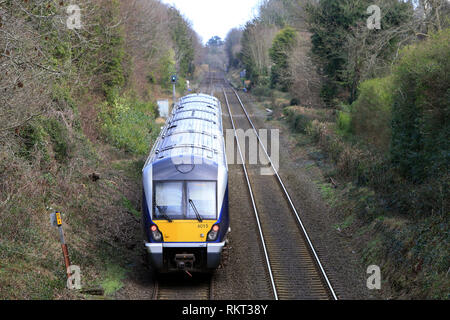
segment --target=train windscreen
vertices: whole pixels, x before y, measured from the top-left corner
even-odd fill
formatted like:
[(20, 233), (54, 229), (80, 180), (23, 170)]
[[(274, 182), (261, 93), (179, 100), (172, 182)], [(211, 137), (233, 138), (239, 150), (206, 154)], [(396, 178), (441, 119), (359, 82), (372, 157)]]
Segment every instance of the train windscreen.
[(187, 196), (188, 200), (192, 200), (194, 206), (188, 206), (187, 215), (187, 219), (196, 219), (195, 208), (203, 219), (216, 219), (216, 182), (204, 181), (197, 181), (195, 182), (187, 182)]
[(170, 219), (183, 219), (183, 182), (156, 182), (154, 190), (155, 190), (154, 197), (154, 218), (159, 219), (166, 219), (170, 216)]
[(199, 219), (217, 219), (216, 181), (189, 181), (165, 182), (155, 181), (154, 185), (153, 204), (153, 219), (160, 219), (173, 220), (184, 219), (188, 220)]

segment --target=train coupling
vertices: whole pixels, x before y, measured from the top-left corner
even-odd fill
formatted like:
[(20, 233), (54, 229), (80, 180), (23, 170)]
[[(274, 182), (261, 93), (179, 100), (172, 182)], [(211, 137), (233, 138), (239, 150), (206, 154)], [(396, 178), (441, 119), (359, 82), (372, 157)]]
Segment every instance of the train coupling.
[(195, 255), (193, 254), (186, 254), (182, 253), (184, 254), (176, 254), (174, 259), (176, 265), (179, 270), (192, 269), (194, 265), (195, 259)]

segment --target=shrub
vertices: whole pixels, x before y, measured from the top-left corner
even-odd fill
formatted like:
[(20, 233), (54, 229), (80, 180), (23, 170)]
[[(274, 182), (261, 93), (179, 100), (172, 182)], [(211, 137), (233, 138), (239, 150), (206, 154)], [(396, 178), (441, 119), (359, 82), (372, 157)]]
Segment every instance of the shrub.
[(351, 122), (352, 124), (352, 116), (350, 112), (351, 108), (344, 104), (341, 107), (342, 110), (338, 110), (337, 113), (337, 118), (336, 120), (338, 128), (338, 132), (343, 135), (348, 135), (353, 132), (352, 131)]
[(257, 97), (270, 97), (274, 94), (272, 94), (272, 90), (269, 87), (261, 85), (259, 85), (252, 89), (253, 96), (254, 95)]
[(71, 146), (68, 128), (55, 119), (51, 118), (50, 119), (46, 119), (43, 123), (46, 131), (50, 137), (51, 142), (53, 150), (55, 154), (55, 159), (61, 163), (67, 160), (70, 156), (70, 150)]
[(375, 78), (361, 83), (359, 88), (360, 92), (358, 99), (352, 105), (352, 110), (351, 115), (352, 119), (351, 126), (353, 133), (364, 138), (368, 142), (386, 152), (389, 148), (391, 133), (391, 113), (393, 86), (391, 77), (385, 78)]
[(447, 170), (450, 159), (449, 141), (450, 125), (449, 113), (450, 107), (450, 27), (430, 37), (427, 41), (405, 48), (403, 52), (403, 56), (394, 71), (394, 84), (395, 90), (393, 99), (392, 122), (392, 136), (391, 153), (393, 162), (399, 169), (402, 175), (414, 181), (421, 181), (427, 177), (434, 176)]
[(22, 140), (22, 144), (19, 148), (18, 155), (23, 158), (29, 162), (33, 162), (35, 159), (36, 152), (39, 152), (48, 157), (46, 147), (46, 143), (47, 135), (44, 129), (39, 124), (36, 120), (35, 122), (30, 122), (18, 131), (19, 135)]
[(309, 125), (311, 120), (305, 115), (299, 113), (294, 109), (288, 107), (284, 109), (284, 113), (286, 116), (287, 121), (295, 132), (302, 133), (306, 133), (306, 131)]
[(154, 122), (155, 114), (155, 105), (150, 102), (143, 102), (130, 97), (129, 95), (121, 96), (116, 95), (112, 104), (104, 104), (100, 113), (100, 117), (102, 121), (102, 130), (106, 137), (117, 147), (136, 154), (141, 155), (145, 154), (149, 151), (152, 141), (154, 141), (159, 133), (159, 130)]
[(330, 81), (326, 81), (322, 86), (320, 93), (320, 96), (327, 107), (329, 107), (333, 106), (333, 98), (337, 95), (338, 89), (336, 84)]

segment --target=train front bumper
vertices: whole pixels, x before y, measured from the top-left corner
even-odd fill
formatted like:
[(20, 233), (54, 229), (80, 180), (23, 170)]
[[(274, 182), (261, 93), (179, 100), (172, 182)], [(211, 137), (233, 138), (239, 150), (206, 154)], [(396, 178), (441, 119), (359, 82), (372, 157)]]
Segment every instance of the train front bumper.
[(225, 244), (225, 241), (221, 242), (201, 243), (145, 243), (145, 246), (149, 255), (151, 264), (158, 270), (167, 270), (168, 266), (164, 262), (164, 248), (183, 249), (189, 252), (189, 249), (198, 250), (206, 250), (206, 263), (205, 265), (206, 269), (213, 269), (217, 268), (220, 262), (222, 250)]

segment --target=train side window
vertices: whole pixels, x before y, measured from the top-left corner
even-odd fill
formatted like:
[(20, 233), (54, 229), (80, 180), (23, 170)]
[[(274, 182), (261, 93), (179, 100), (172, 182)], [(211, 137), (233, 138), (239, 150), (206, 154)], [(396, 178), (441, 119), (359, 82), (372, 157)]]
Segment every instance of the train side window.
[[(199, 213), (203, 219), (213, 219), (213, 220), (217, 218), (216, 207), (216, 182), (212, 181), (194, 181), (190, 182), (187, 182), (187, 200), (191, 199)], [(187, 219), (196, 219), (195, 211), (193, 210), (192, 206), (187, 206)]]
[(155, 215), (154, 218), (159, 219), (163, 219), (167, 217), (178, 219), (183, 217), (183, 182), (155, 182), (154, 211)]

